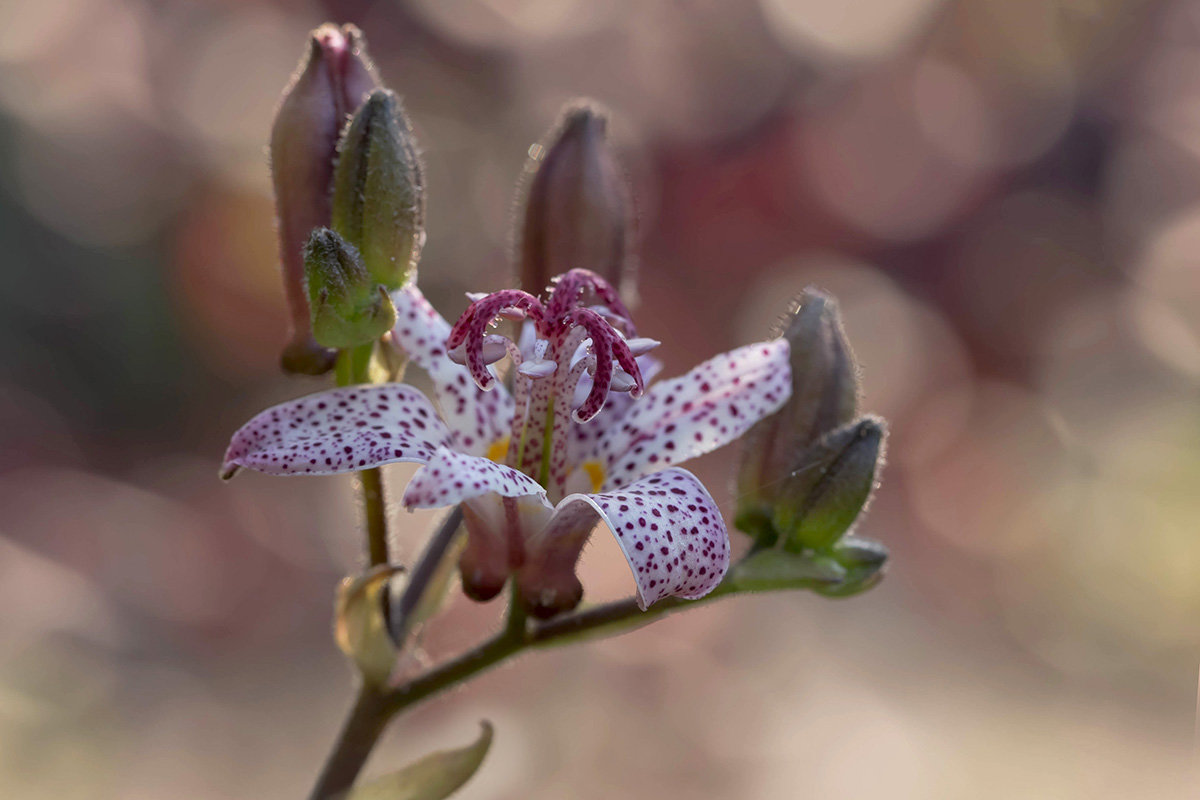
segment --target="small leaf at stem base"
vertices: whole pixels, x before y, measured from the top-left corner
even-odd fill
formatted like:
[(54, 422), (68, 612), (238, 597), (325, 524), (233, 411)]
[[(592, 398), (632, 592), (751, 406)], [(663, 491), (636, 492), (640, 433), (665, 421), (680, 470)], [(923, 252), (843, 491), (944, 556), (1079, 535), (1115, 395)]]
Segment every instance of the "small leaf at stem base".
[(475, 742), (463, 748), (432, 753), (398, 771), (366, 783), (338, 796), (337, 800), (443, 800), (467, 782), (480, 767), (492, 741), (494, 728), (487, 720), (481, 722), (482, 730)]

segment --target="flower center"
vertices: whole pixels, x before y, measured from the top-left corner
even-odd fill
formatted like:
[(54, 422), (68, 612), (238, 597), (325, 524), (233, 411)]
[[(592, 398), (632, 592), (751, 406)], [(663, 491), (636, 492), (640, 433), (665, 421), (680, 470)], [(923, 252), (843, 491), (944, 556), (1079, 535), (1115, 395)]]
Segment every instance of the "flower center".
[[(503, 458), (506, 463), (540, 482), (553, 496), (561, 496), (566, 476), (575, 465), (568, 463), (568, 442), (571, 425), (589, 421), (601, 410), (610, 391), (628, 391), (636, 398), (645, 388), (636, 357), (658, 343), (636, 338), (633, 320), (612, 285), (588, 270), (573, 270), (558, 277), (545, 303), (532, 295), (518, 290), (504, 290), (476, 298), (452, 328), (446, 346), (451, 358), (466, 365), (477, 384), (486, 391), (496, 382), (488, 366), (507, 356), (513, 361), (514, 415)], [(507, 338), (487, 332), (498, 317), (524, 321), (520, 345)], [(499, 441), (488, 452), (489, 458), (499, 460)]]

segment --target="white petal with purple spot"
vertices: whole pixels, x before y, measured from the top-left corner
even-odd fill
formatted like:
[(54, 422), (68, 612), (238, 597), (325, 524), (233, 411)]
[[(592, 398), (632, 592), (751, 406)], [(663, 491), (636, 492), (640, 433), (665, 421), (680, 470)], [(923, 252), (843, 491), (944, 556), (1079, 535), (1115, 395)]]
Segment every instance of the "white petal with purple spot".
[(425, 395), (407, 385), (391, 384), (386, 385), (346, 387), (315, 394), (269, 408), (254, 417), (235, 433), (225, 455), (222, 473), (227, 478), (243, 467), (274, 475), (326, 475), (399, 462), (427, 462), (450, 435)]
[[(573, 523), (566, 528), (578, 529), (581, 504), (590, 505), (614, 534), (634, 574), (638, 590), (638, 604), (643, 609), (668, 595), (692, 599), (704, 596), (719, 584), (729, 566), (730, 548), (726, 527), (715, 502), (701, 482), (687, 470), (672, 468), (644, 478), (618, 491), (596, 494), (577, 494), (566, 497), (556, 508), (555, 516), (570, 514)], [(553, 518), (547, 527), (555, 526)]]
[(605, 487), (627, 484), (648, 473), (716, 449), (743, 435), (755, 422), (778, 409), (788, 398), (791, 384), (788, 343), (781, 339), (746, 346), (706, 361), (683, 376), (656, 384), (620, 421), (606, 430), (597, 446), (596, 454), (605, 467)]
[[(505, 388), (498, 384), (488, 391), (481, 390), (474, 382), (467, 367), (453, 361), (446, 353), (444, 346), (452, 328), (437, 312), (414, 285), (392, 293), (392, 298), (397, 312), (397, 322), (392, 333), (397, 344), (422, 369), (430, 375), (443, 417), (453, 432), (456, 449), (475, 455), (485, 452), (489, 445), (508, 434), (513, 411), (513, 399)], [(493, 346), (493, 355), (504, 355)]]
[(520, 472), (487, 459), (468, 455), (443, 447), (437, 451), (424, 467), (416, 473), (405, 491), (402, 502), (408, 508), (433, 508), (453, 505), (487, 494), (496, 494), (505, 497), (538, 496), (545, 502), (545, 490), (537, 482)]

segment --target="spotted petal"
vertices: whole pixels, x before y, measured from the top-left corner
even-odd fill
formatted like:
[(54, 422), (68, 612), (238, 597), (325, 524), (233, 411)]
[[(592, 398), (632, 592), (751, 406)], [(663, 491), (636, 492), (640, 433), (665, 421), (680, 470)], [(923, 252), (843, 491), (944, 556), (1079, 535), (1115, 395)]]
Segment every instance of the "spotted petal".
[(537, 496), (545, 502), (545, 489), (535, 481), (519, 471), (487, 459), (460, 453), (443, 446), (429, 460), (425, 467), (418, 471), (407, 487), (402, 501), (408, 508), (433, 508), (453, 505), (485, 495), (492, 494), (508, 497)]
[[(668, 595), (692, 599), (706, 595), (718, 585), (729, 566), (730, 548), (726, 527), (715, 502), (701, 482), (687, 470), (672, 468), (653, 474), (615, 492), (570, 495), (559, 503), (545, 530), (550, 533), (558, 529), (568, 537), (578, 538), (578, 532), (590, 528), (597, 516), (612, 530), (634, 574), (639, 606), (643, 609)], [(538, 542), (539, 549), (554, 548), (554, 541)], [(570, 525), (558, 526), (556, 521), (567, 518)], [(585, 513), (590, 506), (591, 518)]]
[(443, 417), (453, 432), (455, 449), (474, 455), (483, 454), (490, 445), (508, 434), (513, 412), (513, 399), (507, 390), (498, 383), (487, 392), (476, 386), (467, 367), (456, 363), (447, 356), (445, 344), (452, 328), (430, 304), (416, 286), (410, 286), (393, 293), (392, 298), (397, 312), (397, 322), (392, 333), (397, 344), (422, 369), (430, 375)]
[(652, 471), (707, 453), (740, 437), (759, 419), (777, 410), (788, 398), (790, 391), (789, 349), (785, 339), (746, 346), (706, 361), (683, 376), (656, 384), (618, 424), (607, 431), (597, 447), (598, 458), (605, 468), (605, 488), (625, 485)]
[(222, 476), (227, 478), (243, 467), (274, 475), (326, 475), (397, 462), (427, 462), (450, 435), (425, 396), (412, 387), (397, 384), (347, 387), (314, 394), (269, 408), (257, 415), (235, 433), (225, 455)]

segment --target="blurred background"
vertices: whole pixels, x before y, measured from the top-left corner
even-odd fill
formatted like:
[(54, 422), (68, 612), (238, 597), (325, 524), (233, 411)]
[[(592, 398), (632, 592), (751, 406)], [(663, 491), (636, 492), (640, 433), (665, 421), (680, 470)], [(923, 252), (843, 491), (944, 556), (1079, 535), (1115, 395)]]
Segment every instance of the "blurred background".
[[(845, 602), (802, 594), (731, 600), (616, 640), (528, 657), (420, 710), (392, 730), (368, 768), (375, 775), (421, 753), (470, 741), (482, 716), (497, 723), (497, 744), (462, 798), (1111, 798), (1192, 796), (1200, 601), (1200, 4), (1197, 0), (464, 0), (371, 1), (8, 0), (0, 5), (0, 330), (6, 351), (0, 379), (0, 796), (25, 798), (302, 797), (351, 699), (350, 672), (331, 642), (332, 591), (361, 558), (350, 478), (278, 480), (251, 473), (223, 486), (215, 473), (230, 432), (265, 405), (322, 388), (320, 379), (285, 379), (275, 365), (286, 334), (265, 149), (273, 108), (315, 25), (327, 19), (360, 24), (387, 83), (403, 95), (424, 149), (431, 207), (420, 283), (448, 317), (466, 306), (462, 292), (506, 285), (514, 188), (526, 154), (567, 98), (586, 93), (606, 103), (638, 197), (643, 332), (662, 340), (668, 375), (718, 351), (765, 336), (793, 293), (813, 283), (837, 295), (865, 377), (866, 407), (892, 422), (884, 487), (859, 531), (893, 549), (891, 571), (879, 589)], [(497, 608), (458, 603), (426, 641), (431, 659), (459, 650), (493, 626)], [(633, 586), (614, 545), (600, 535), (584, 559), (590, 598), (624, 596)], [(395, 511), (396, 548), (411, 558), (434, 516)], [(710, 455), (696, 467), (728, 509), (731, 451)], [(412, 469), (388, 468), (394, 495)]]

